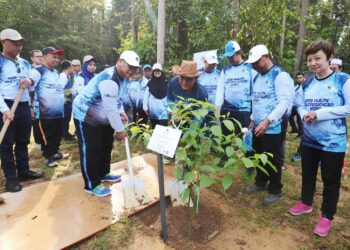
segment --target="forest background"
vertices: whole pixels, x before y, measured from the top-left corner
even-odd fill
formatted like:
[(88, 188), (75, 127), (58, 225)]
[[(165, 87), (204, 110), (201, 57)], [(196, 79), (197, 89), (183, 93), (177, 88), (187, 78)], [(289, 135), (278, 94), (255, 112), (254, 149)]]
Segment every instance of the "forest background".
[(264, 43), (270, 50), (274, 61), (282, 66), (292, 74), (300, 70), (307, 70), (303, 56), (303, 51), (310, 42), (319, 39), (325, 39), (334, 43), (336, 50), (335, 57), (343, 59), (345, 71), (349, 71), (350, 45), (350, 0), (185, 0), (159, 0), (73, 0), (0, 0), (0, 29), (13, 28), (19, 31), (25, 39), (25, 43), (21, 56), (27, 59), (29, 51), (33, 49), (41, 49), (50, 45), (66, 51), (65, 58), (70, 59), (78, 58), (82, 59), (84, 55), (91, 54), (97, 58), (101, 66), (105, 64), (114, 64), (119, 53), (126, 49), (133, 49), (141, 56), (141, 62), (153, 64), (157, 59), (157, 27), (158, 5), (161, 1), (165, 2), (164, 64), (167, 69), (174, 64), (179, 64), (182, 59), (192, 59), (195, 52), (217, 49), (219, 55), (223, 54), (225, 43), (232, 38), (232, 34), (240, 44), (246, 55), (255, 44)]

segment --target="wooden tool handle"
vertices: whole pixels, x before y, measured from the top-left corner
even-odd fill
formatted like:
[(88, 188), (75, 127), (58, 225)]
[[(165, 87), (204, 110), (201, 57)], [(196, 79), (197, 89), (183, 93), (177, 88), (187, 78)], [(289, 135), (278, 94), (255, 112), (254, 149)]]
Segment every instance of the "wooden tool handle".
[[(24, 91), (24, 88), (20, 88), (20, 89), (12, 106), (10, 112), (12, 114), (16, 113), (15, 112), (21, 97)], [(0, 144), (1, 144), (8, 128), (10, 124), (11, 120), (9, 119), (7, 119), (1, 129), (0, 134)], [(2, 117), (0, 118), (1, 120), (2, 118)]]

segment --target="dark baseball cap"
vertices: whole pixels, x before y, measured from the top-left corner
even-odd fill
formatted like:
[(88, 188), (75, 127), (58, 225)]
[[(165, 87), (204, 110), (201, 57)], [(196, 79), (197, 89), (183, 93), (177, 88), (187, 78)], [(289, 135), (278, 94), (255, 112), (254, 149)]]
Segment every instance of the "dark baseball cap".
[(62, 50), (58, 50), (53, 47), (47, 47), (42, 50), (43, 55), (52, 54), (59, 54), (57, 55), (62, 56), (64, 55), (64, 51)]

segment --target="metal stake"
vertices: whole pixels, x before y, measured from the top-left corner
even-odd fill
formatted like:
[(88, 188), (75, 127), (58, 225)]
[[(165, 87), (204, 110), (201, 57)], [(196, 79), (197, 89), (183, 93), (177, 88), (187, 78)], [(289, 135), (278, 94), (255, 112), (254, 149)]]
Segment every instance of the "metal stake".
[(161, 232), (163, 240), (166, 241), (167, 237), (166, 218), (166, 209), (165, 200), (164, 185), (164, 181), (163, 162), (163, 157), (162, 155), (158, 153), (157, 155), (158, 165), (158, 174), (159, 186), (160, 208), (161, 220), (161, 224), (162, 232)]

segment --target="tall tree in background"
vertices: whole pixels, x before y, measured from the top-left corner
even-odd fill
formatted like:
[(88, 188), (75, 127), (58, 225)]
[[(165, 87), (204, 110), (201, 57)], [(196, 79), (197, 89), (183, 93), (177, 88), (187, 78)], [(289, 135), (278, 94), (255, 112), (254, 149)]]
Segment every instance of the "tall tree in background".
[(302, 62), (304, 46), (304, 42), (306, 31), (305, 22), (305, 18), (306, 18), (308, 14), (309, 0), (302, 0), (301, 9), (301, 17), (299, 27), (299, 37), (297, 42), (296, 53), (296, 60), (295, 62), (293, 75), (294, 75), (300, 70)]
[(158, 0), (158, 21), (157, 40), (157, 62), (161, 64), (164, 64), (164, 60), (165, 32), (165, 0)]

